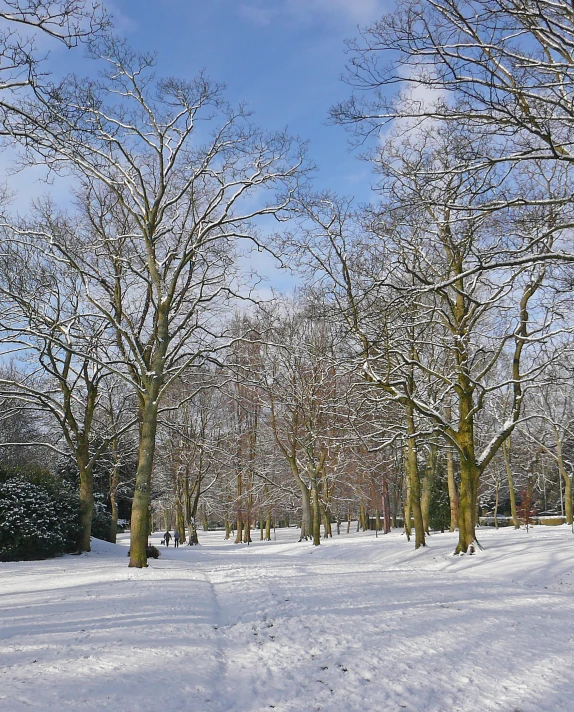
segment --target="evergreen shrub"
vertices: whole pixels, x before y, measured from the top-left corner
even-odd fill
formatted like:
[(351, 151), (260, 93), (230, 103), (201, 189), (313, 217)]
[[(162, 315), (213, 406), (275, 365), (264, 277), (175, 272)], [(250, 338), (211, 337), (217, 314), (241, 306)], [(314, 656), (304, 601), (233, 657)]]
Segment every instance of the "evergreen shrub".
[(0, 484), (0, 561), (32, 560), (49, 558), (64, 553), (66, 545), (66, 531), (61, 522), (57, 504), (46, 489), (24, 480), (11, 478)]
[(107, 541), (111, 541), (111, 531), (112, 517), (108, 510), (106, 505), (103, 500), (96, 497), (95, 496), (92, 520), (92, 528), (91, 533), (93, 537)]

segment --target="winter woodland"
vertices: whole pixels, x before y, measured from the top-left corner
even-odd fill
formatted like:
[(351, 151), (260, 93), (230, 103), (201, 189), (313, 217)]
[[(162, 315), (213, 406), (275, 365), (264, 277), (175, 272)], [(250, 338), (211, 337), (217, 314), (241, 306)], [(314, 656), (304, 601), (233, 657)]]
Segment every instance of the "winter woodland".
[[(285, 129), (259, 125), (246, 106), (233, 103), (208, 71), (158, 73), (155, 55), (136, 51), (114, 26), (113, 9), (85, 0), (1, 0), (0, 5), (0, 134), (10, 159), (0, 199), (0, 562), (0, 573), (55, 576), (65, 589), (64, 570), (81, 566), (88, 588), (114, 581), (152, 607), (160, 605), (162, 581), (177, 617), (185, 605), (165, 571), (178, 572), (194, 600), (215, 591), (190, 638), (206, 648), (204, 679), (190, 694), (197, 710), (350, 709), (475, 710), (463, 658), (440, 626), (417, 610), (408, 626), (365, 613), (353, 667), (335, 645), (338, 632), (351, 648), (353, 625), (347, 606), (400, 606), (402, 586), (415, 607), (433, 604), (487, 617), (489, 637), (506, 619), (481, 597), (487, 576), (505, 601), (515, 589), (519, 602), (508, 618), (517, 629), (533, 622), (541, 659), (526, 652), (534, 639), (521, 630), (508, 636), (506, 652), (522, 649), (533, 676), (544, 688), (557, 648), (542, 638), (564, 634), (569, 625), (557, 613), (546, 629), (520, 586), (559, 588), (568, 574), (574, 460), (574, 351), (572, 307), (574, 268), (574, 7), (564, 0), (400, 0), (349, 40), (343, 77), (346, 100), (331, 106), (324, 131), (343, 125), (372, 187), (368, 203), (318, 185), (311, 146)], [(523, 669), (505, 694), (488, 686), (506, 650), (499, 641), (477, 653), (484, 709), (567, 710), (567, 689), (532, 693)], [(435, 687), (412, 675), (421, 695), (402, 683), (370, 695), (368, 680), (406, 664), (399, 644), (384, 662), (387, 628), (403, 643), (421, 625), (420, 646), (430, 651)], [(232, 659), (218, 648), (237, 644), (271, 682), (269, 695), (251, 670), (252, 696), (233, 698)], [(63, 44), (87, 57), (87, 76), (52, 72), (49, 48)], [(293, 291), (272, 290), (249, 260), (262, 253), (293, 277)], [(10, 179), (16, 171), (44, 176), (26, 210), (15, 209)], [(271, 628), (287, 611), (309, 629), (277, 627), (289, 641), (273, 663)], [(292, 561), (310, 598), (296, 609), (285, 561)], [(115, 686), (93, 709), (114, 709), (129, 697)], [(544, 572), (531, 580), (514, 574), (513, 557)], [(183, 553), (160, 547), (159, 535), (177, 530)], [(93, 550), (90, 557), (32, 564), (13, 563)], [(438, 649), (458, 676), (451, 690), (436, 659)], [(456, 573), (458, 590), (438, 595), (439, 576)], [(288, 656), (309, 652), (309, 682)], [(14, 579), (4, 593), (33, 600), (33, 594)], [(112, 640), (101, 640), (99, 665), (110, 666)], [(177, 658), (184, 637), (174, 622), (169, 634)], [(158, 590), (133, 593), (146, 579), (147, 566)], [(214, 697), (210, 691), (224, 668), (227, 688)], [(135, 681), (142, 710), (153, 690)], [(478, 634), (453, 611), (463, 637)], [(246, 598), (234, 613), (230, 601), (243, 586)], [(66, 199), (58, 201), (47, 187), (66, 185)], [(225, 643), (213, 639), (213, 626), (226, 626)], [(330, 607), (345, 609), (339, 632)], [(182, 699), (167, 696), (168, 709), (184, 709)], [(286, 702), (303, 685), (305, 703)], [(548, 615), (559, 605), (545, 592)], [(114, 598), (110, 615), (126, 614)], [(251, 624), (256, 641), (241, 638)], [(251, 576), (275, 581), (256, 587)], [(384, 568), (388, 589), (375, 577)]]

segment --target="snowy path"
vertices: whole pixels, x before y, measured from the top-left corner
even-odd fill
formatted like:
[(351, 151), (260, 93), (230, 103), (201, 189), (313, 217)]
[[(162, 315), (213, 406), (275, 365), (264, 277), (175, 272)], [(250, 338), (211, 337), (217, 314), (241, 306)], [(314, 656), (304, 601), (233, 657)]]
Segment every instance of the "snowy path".
[(481, 535), (487, 550), (474, 557), (451, 557), (455, 535), (433, 535), (427, 549), (416, 553), (398, 533), (376, 539), (371, 534), (336, 537), (317, 548), (294, 542), (295, 531), (278, 531), (278, 542), (238, 546), (222, 542), (220, 532), (204, 535), (201, 548), (162, 549), (162, 557), (145, 570), (127, 569), (126, 548), (96, 542), (92, 554), (49, 561), (0, 564), (0, 712), (122, 709), (145, 712), (256, 712), (273, 709), (283, 712), (315, 710), (376, 712), (468, 712), (496, 710), (502, 712), (569, 712), (574, 709), (574, 683), (570, 677), (574, 661), (574, 538), (567, 528), (540, 528), (532, 532), (486, 531)]

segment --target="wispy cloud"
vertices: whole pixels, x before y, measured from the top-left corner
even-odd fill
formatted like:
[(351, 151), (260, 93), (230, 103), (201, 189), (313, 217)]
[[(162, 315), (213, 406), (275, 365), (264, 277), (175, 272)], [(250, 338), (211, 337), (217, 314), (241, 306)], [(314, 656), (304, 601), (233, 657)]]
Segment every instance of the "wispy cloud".
[(359, 24), (370, 22), (384, 12), (388, 4), (387, 0), (277, 0), (271, 4), (268, 0), (246, 0), (240, 4), (240, 12), (243, 17), (252, 22), (261, 26), (267, 25), (279, 18), (287, 19), (293, 22), (303, 23), (312, 22), (322, 18), (350, 20)]

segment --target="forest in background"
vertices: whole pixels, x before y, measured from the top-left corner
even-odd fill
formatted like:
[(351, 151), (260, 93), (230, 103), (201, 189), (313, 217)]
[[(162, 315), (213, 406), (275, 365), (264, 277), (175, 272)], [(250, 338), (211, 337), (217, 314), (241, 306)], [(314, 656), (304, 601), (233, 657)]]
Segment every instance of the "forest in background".
[[(155, 77), (153, 56), (139, 54), (114, 35), (105, 12), (84, 2), (4, 1), (0, 101), (2, 134), (25, 166), (40, 166), (73, 180), (69, 206), (38, 196), (27, 215), (13, 213), (7, 193), (1, 205), (0, 324), (2, 342), (0, 542), (10, 558), (19, 502), (30, 501), (30, 522), (50, 514), (27, 545), (29, 557), (60, 521), (71, 522), (50, 538), (52, 550), (89, 551), (92, 532), (115, 538), (119, 520), (130, 520), (130, 566), (145, 566), (149, 527), (176, 527), (190, 544), (200, 541), (199, 527), (220, 526), (239, 543), (271, 536), (272, 527), (296, 524), (314, 544), (353, 522), (384, 532), (401, 525), (418, 549), (432, 530), (459, 530), (456, 554), (475, 551), (479, 517), (503, 515), (513, 527), (543, 515), (572, 524), (572, 177), (574, 11), (567, 2), (404, 0), (349, 44), (349, 99), (331, 109), (331, 122), (348, 126), (372, 170), (373, 200), (367, 205), (315, 187), (305, 144), (285, 133), (259, 128), (244, 107), (227, 104), (224, 89), (202, 73), (191, 79)], [(85, 46), (95, 66), (94, 77), (52, 80), (34, 49), (34, 33), (49, 33), (52, 41)], [(298, 276), (299, 286), (292, 295), (270, 294), (246, 267), (253, 252), (266, 252)]]

